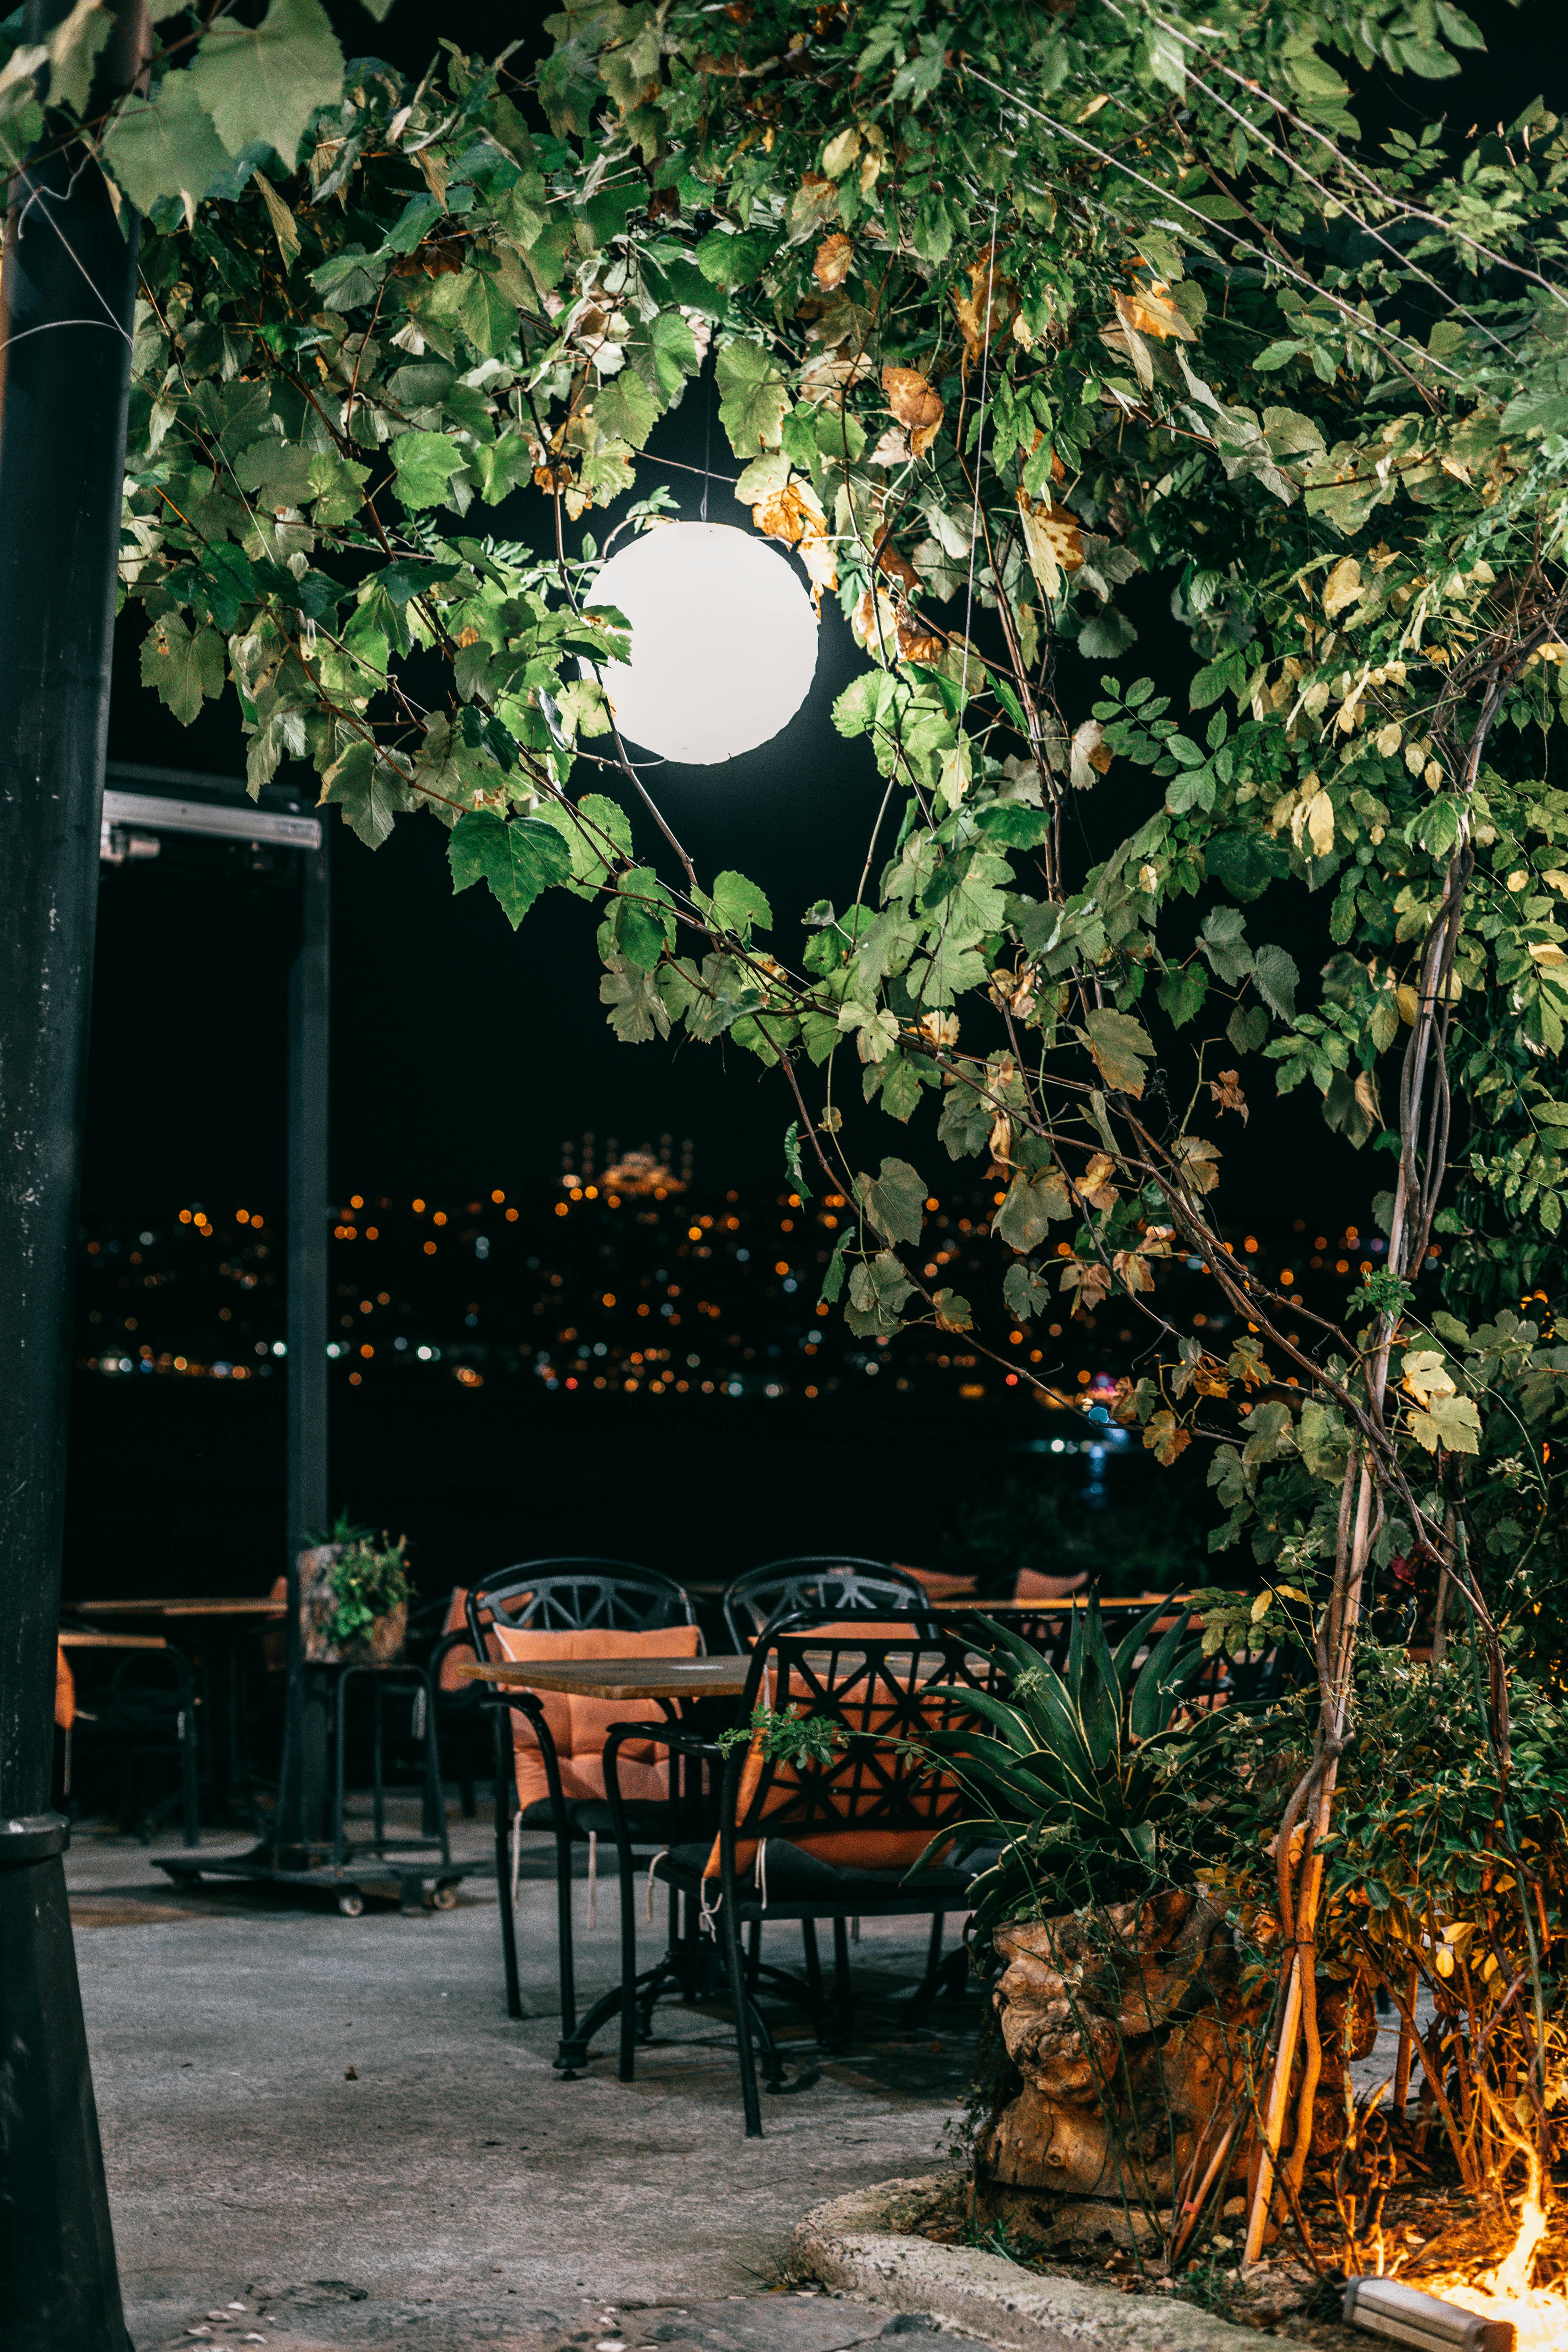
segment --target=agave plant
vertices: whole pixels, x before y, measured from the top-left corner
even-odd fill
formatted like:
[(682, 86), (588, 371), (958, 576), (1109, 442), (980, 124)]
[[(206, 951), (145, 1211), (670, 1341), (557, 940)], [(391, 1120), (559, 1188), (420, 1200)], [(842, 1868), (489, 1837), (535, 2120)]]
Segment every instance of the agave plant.
[[(1065, 1671), (1058, 1673), (1035, 1646), (994, 1620), (982, 1620), (1010, 1675), (1007, 1697), (953, 1687), (952, 1694), (994, 1727), (996, 1738), (974, 1730), (932, 1730), (921, 1745), (983, 1809), (943, 1836), (957, 1836), (960, 1852), (1001, 1845), (1000, 1856), (973, 1881), (972, 1932), (982, 1935), (1004, 1919), (1039, 1916), (1142, 1893), (1157, 1876), (1162, 1828), (1192, 1810), (1214, 1765), (1190, 1723), (1176, 1724), (1177, 1714), (1205, 1663), (1200, 1642), (1187, 1642), (1184, 1610), (1138, 1667), (1139, 1654), (1169, 1604), (1156, 1603), (1111, 1651), (1094, 1596), (1074, 1614)], [(1170, 1769), (1176, 1742), (1191, 1744), (1179, 1780)]]

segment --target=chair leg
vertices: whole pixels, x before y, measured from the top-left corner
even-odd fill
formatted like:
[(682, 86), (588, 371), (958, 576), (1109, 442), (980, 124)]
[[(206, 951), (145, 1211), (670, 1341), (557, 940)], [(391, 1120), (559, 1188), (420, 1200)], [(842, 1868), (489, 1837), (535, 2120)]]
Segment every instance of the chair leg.
[(571, 2038), (575, 2029), (574, 1956), (573, 1909), (573, 1846), (570, 1832), (556, 1828), (556, 1866), (559, 1982), (563, 2041)]
[(635, 2054), (637, 2033), (636, 1905), (637, 1881), (636, 1873), (623, 1867), (619, 1873), (621, 1968), (621, 1991), (619, 2011), (619, 2079), (626, 2083), (635, 2079)]
[(912, 2016), (923, 2018), (941, 1982), (942, 1957), (945, 1915), (939, 1912), (932, 1914), (925, 1972), (909, 1999), (909, 2011)]
[(494, 1835), (497, 1889), (501, 1925), (507, 2015), (520, 2021), (523, 2016), (517, 1958), (515, 1922), (511, 1900), (509, 1841), (511, 1787), (510, 1776), (511, 1768), (510, 1745), (508, 1719), (499, 1707), (496, 1712), (495, 1823)]
[(197, 1776), (197, 1751), (194, 1703), (188, 1700), (180, 1714), (180, 1748), (183, 1798), (183, 1834), (186, 1848), (195, 1848), (200, 1842)]
[(854, 2003), (850, 1974), (849, 1949), (847, 1919), (839, 1915), (834, 1920), (836, 1989), (836, 2031), (846, 2035), (852, 2030)]
[(810, 2000), (814, 2014), (814, 2024), (819, 2024), (824, 1998), (824, 1988), (815, 1921), (805, 1917), (801, 1922), (805, 1972)]
[(746, 1990), (744, 1971), (733, 1906), (725, 1901), (721, 1905), (720, 1931), (734, 2020), (744, 2116), (744, 2134), (747, 2138), (763, 2137), (760, 2103), (752, 2039), (751, 2006)]

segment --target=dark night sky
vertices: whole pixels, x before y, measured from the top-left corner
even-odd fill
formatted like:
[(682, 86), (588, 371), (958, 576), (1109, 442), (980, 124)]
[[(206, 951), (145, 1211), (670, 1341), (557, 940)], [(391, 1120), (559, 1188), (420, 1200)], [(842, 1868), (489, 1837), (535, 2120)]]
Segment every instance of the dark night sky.
[[(792, 1112), (783, 1083), (742, 1052), (618, 1045), (603, 1022), (589, 910), (556, 894), (539, 904), (515, 936), (489, 898), (451, 895), (440, 828), (411, 817), (374, 857), (333, 819), (333, 1181), (336, 1189), (512, 1190), (555, 1171), (562, 1137), (588, 1126), (632, 1144), (667, 1130), (696, 1139), (699, 1181), (746, 1183), (782, 1173), (779, 1142)], [(281, 1196), (283, 972), (289, 919), (287, 893), (224, 856), (169, 849), (155, 865), (103, 869), (85, 1186), (87, 1213)], [(861, 662), (829, 601), (813, 694), (784, 736), (721, 770), (661, 770), (658, 797), (702, 872), (739, 866), (769, 891), (784, 953), (798, 948), (798, 912), (815, 897), (852, 895), (879, 787), (866, 746), (841, 742), (828, 719), (832, 700)], [(1493, 49), (1457, 83), (1387, 93), (1385, 119), (1397, 122), (1447, 103), (1458, 123), (1519, 111), (1561, 54), (1559, 0), (1510, 8), (1475, 8)], [(110, 759), (239, 775), (244, 752), (232, 694), (182, 730), (138, 680), (142, 614), (132, 607), (117, 637)], [(1374, 1176), (1325, 1134), (1313, 1104), (1299, 1097), (1270, 1120), (1272, 1158), (1258, 1135), (1232, 1158), (1239, 1213), (1307, 1177), (1352, 1210)], [(434, 11), (401, 0), (380, 28), (351, 0), (331, 9), (350, 54), (375, 52), (416, 73), (437, 35), (482, 52), (530, 35), (547, 9), (461, 5)], [(1132, 829), (1152, 800), (1148, 780), (1112, 773), (1088, 810), (1099, 849)], [(1152, 584), (1133, 609), (1144, 632), (1121, 670), (1184, 666)], [(655, 452), (700, 463), (706, 384), (655, 436)], [(544, 502), (525, 490), (480, 527), (520, 537), (539, 531)], [(934, 1172), (946, 1163), (920, 1116), (905, 1147), (879, 1121), (878, 1149), (902, 1148)], [(1251, 929), (1285, 939), (1307, 967), (1310, 939), (1293, 940), (1269, 896)], [(711, 518), (743, 524), (746, 513), (716, 483)], [(1089, 700), (1091, 681), (1063, 667), (1068, 707)], [(689, 475), (664, 476), (692, 516), (698, 486)], [(715, 426), (714, 466), (735, 470)]]

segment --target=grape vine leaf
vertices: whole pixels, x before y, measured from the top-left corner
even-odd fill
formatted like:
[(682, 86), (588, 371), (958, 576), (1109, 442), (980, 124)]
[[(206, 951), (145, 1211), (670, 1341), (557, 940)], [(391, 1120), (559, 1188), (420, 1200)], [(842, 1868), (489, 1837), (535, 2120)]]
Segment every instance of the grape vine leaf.
[(456, 894), (481, 880), (488, 882), (514, 930), (543, 888), (570, 877), (570, 858), (565, 842), (553, 827), (534, 817), (518, 816), (508, 819), (490, 810), (467, 811), (455, 826), (448, 841), (448, 857)]

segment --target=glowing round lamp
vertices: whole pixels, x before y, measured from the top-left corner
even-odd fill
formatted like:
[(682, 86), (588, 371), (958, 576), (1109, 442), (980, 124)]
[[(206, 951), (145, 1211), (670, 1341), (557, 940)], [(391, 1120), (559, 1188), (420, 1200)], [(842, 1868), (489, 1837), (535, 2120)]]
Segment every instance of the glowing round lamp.
[(615, 553), (595, 580), (590, 604), (617, 607), (632, 625), (631, 664), (604, 663), (601, 673), (621, 734), (631, 742), (673, 761), (717, 765), (776, 736), (803, 703), (816, 672), (818, 625), (806, 588), (788, 558), (759, 538), (733, 526), (681, 522), (655, 527)]

